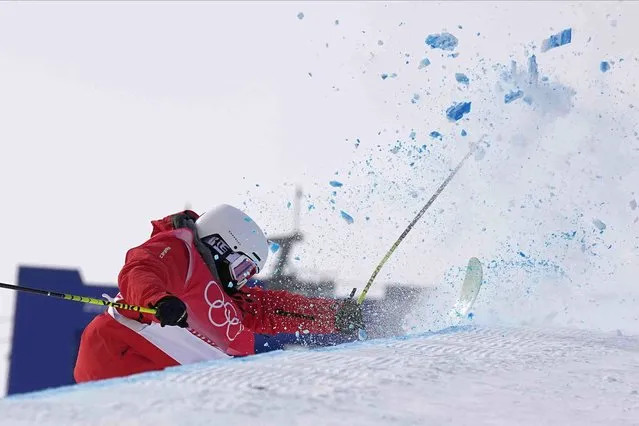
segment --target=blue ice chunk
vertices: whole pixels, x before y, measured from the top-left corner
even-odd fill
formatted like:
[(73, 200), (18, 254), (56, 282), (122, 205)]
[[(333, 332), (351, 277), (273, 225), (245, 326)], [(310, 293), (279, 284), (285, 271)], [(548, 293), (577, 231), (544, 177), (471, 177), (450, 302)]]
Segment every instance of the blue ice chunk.
[(358, 340), (363, 341), (367, 340), (368, 338), (367, 331), (366, 333), (365, 329), (359, 329), (358, 332)]
[(609, 62), (605, 61), (602, 61), (600, 64), (600, 71), (602, 72), (606, 72), (610, 69), (610, 65)]
[(416, 132), (414, 131), (412, 131), (409, 136), (411, 138), (409, 139), (415, 140), (416, 136)]
[(419, 101), (420, 97), (421, 96), (417, 93), (413, 94), (413, 96), (411, 100), (411, 103), (415, 104)]
[(244, 217), (244, 221), (249, 223), (253, 221), (252, 220), (250, 217), (246, 216)]
[(347, 213), (342, 210), (340, 212), (341, 216), (348, 224), (352, 224), (354, 221), (353, 217), (351, 216)]
[(315, 209), (315, 208), (314, 204), (309, 204), (308, 207), (308, 211), (310, 211), (314, 209)]
[(567, 44), (571, 42), (572, 33), (572, 29), (568, 28), (556, 34), (552, 35), (546, 39), (542, 41), (541, 51), (545, 52), (551, 49)]
[(299, 261), (301, 260), (299, 256), (296, 256), (294, 259), (294, 260)]
[(525, 258), (527, 257), (526, 254), (522, 253), (524, 252), (519, 251), (518, 253), (521, 257)]
[(359, 147), (359, 146), (361, 142), (359, 138), (356, 139), (355, 148)]
[(269, 241), (270, 249), (272, 253), (275, 253), (280, 249), (280, 245), (277, 243), (273, 241)]
[(429, 135), (430, 137), (434, 139), (438, 139), (442, 140), (442, 134), (437, 131), (432, 131)]
[(455, 76), (456, 79), (459, 83), (467, 85), (469, 84), (469, 80), (467, 76), (465, 74), (461, 73), (456, 73)]
[(511, 91), (508, 93), (504, 95), (504, 103), (508, 104), (518, 99), (523, 97), (524, 93), (520, 90), (515, 90), (517, 91)]
[(287, 208), (290, 208), (292, 204), (290, 201), (287, 203)]
[(418, 69), (421, 69), (426, 67), (430, 65), (431, 63), (429, 59), (427, 58), (425, 58), (421, 60), (418, 66)]
[(335, 187), (342, 187), (343, 185), (342, 183), (338, 181), (333, 180), (329, 182), (330, 186)]
[(535, 55), (533, 55), (529, 58), (528, 63), (529, 84), (536, 84), (538, 81), (538, 66)]
[(388, 74), (386, 73), (382, 73), (381, 76), (382, 80), (384, 80), (388, 78)]
[(431, 34), (425, 39), (425, 43), (429, 46), (434, 49), (453, 50), (458, 46), (458, 39), (454, 35), (444, 32), (440, 34)]
[(533, 100), (531, 96), (524, 96), (523, 100), (526, 104), (531, 105), (532, 105)]
[(599, 229), (600, 233), (604, 233), (603, 232), (606, 228), (606, 224), (602, 222), (602, 221), (598, 219), (594, 219), (593, 222), (594, 225)]
[(390, 152), (393, 154), (398, 154), (402, 147), (401, 141), (398, 141), (397, 145), (396, 145), (390, 149)]
[(448, 57), (455, 58), (457, 58), (459, 56), (459, 52), (454, 52), (456, 53), (449, 54)]
[(463, 129), (462, 128), (461, 135), (461, 136), (465, 137), (467, 134), (467, 132)]
[(446, 115), (450, 121), (457, 121), (462, 118), (464, 114), (469, 113), (471, 109), (471, 102), (461, 102), (453, 105), (446, 110)]

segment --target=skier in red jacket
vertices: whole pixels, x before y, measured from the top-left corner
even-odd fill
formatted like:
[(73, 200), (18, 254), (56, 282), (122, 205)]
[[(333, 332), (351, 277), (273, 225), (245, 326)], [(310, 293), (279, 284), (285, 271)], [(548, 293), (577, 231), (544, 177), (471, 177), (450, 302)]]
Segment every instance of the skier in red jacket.
[(246, 282), (264, 267), (269, 253), (268, 241), (257, 224), (241, 210), (228, 205), (221, 205), (200, 216), (189, 210), (154, 221), (151, 238), (141, 245), (128, 251), (118, 281), (120, 293), (114, 299), (129, 304), (154, 307), (158, 312), (154, 315), (110, 308), (95, 318), (83, 332), (74, 372), (75, 380), (81, 382), (117, 377), (202, 361), (235, 356), (244, 356), (280, 348), (265, 337), (283, 333), (342, 333), (352, 335), (363, 326), (361, 310), (351, 298), (341, 301), (322, 298), (310, 298), (284, 291), (274, 291), (245, 287)]

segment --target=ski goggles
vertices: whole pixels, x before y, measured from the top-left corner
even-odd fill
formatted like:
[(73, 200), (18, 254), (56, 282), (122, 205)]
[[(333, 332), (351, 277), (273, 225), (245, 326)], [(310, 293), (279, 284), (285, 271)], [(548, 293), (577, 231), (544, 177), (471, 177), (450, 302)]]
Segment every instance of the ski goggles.
[(226, 259), (232, 279), (237, 282), (237, 287), (238, 289), (247, 283), (249, 279), (255, 275), (258, 271), (258, 265), (250, 258), (245, 254), (233, 252), (228, 255)]
[(235, 288), (239, 289), (246, 284), (248, 280), (258, 272), (259, 268), (256, 262), (246, 255), (240, 252), (234, 252), (226, 242), (219, 235), (215, 234), (204, 239), (203, 242), (215, 253), (215, 260), (220, 260), (227, 265), (231, 280), (236, 282)]

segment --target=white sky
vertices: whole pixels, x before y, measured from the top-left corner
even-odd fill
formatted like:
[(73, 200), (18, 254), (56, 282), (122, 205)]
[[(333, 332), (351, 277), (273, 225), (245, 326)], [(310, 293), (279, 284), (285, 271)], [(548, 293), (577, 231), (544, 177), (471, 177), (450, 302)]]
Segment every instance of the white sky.
[[(460, 128), (446, 121), (442, 110), (468, 95), (450, 81), (455, 72), (479, 73), (498, 62), (525, 61), (530, 45), (566, 27), (574, 27), (573, 46), (544, 54), (544, 72), (578, 89), (581, 106), (599, 103), (598, 62), (604, 58), (626, 57), (626, 67), (613, 68), (610, 78), (625, 86), (624, 96), (637, 100), (637, 87), (628, 83), (636, 69), (636, 4), (605, 2), (566, 3), (412, 2), (227, 2), (65, 2), (1, 3), (0, 8), (0, 142), (2, 149), (0, 222), (4, 223), (0, 279), (14, 283), (18, 264), (40, 264), (79, 268), (88, 283), (114, 283), (126, 250), (144, 240), (150, 231), (149, 221), (189, 206), (200, 212), (221, 201), (244, 207), (270, 234), (285, 232), (292, 226), (292, 210), (286, 207), (299, 183), (308, 194), (303, 206), (302, 228), (307, 232), (308, 244), (299, 250), (298, 267), (305, 273), (334, 275), (344, 286), (363, 285), (381, 256), (465, 152), (467, 140), (455, 139), (434, 150), (439, 155), (415, 171), (387, 152), (397, 139), (405, 140), (414, 128), (425, 144), (432, 129), (458, 136)], [(469, 205), (468, 193), (487, 168), (470, 162), (437, 203), (439, 214), (426, 216), (378, 279), (431, 286), (453, 265), (464, 264), (470, 254), (496, 251), (495, 238), (459, 235), (459, 205)], [(458, 35), (460, 58), (451, 60), (423, 45), (425, 36), (446, 30)], [(491, 83), (473, 92), (472, 137), (488, 131), (489, 110), (482, 112), (480, 103), (490, 97)], [(336, 199), (337, 212), (331, 209), (331, 179), (345, 182)], [(12, 294), (0, 292), (0, 309), (11, 313)], [(475, 202), (478, 218), (496, 215), (495, 204), (483, 208)], [(338, 217), (341, 208), (356, 217), (352, 226)], [(426, 70), (417, 70), (417, 63), (426, 55), (434, 63)], [(414, 92), (421, 94), (422, 103), (416, 107), (409, 102)], [(474, 194), (490, 202), (491, 187)], [(397, 79), (380, 79), (383, 73), (398, 73)], [(622, 195), (625, 203), (633, 196), (625, 186)], [(0, 323), (0, 347), (7, 334)], [(418, 190), (418, 197), (408, 196), (408, 190)]]

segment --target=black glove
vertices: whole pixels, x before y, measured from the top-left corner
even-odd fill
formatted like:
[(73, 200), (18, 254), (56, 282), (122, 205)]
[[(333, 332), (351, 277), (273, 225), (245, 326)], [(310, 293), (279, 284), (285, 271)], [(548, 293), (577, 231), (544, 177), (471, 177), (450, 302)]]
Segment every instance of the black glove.
[(155, 315), (160, 322), (161, 326), (163, 327), (167, 325), (172, 326), (178, 326), (182, 328), (188, 328), (187, 317), (188, 317), (186, 305), (178, 298), (174, 296), (166, 296), (158, 301), (154, 307), (157, 311)]
[(337, 310), (335, 319), (336, 327), (341, 333), (348, 334), (352, 334), (357, 333), (359, 329), (363, 329), (364, 325), (361, 308), (354, 299), (349, 299), (345, 300)]

